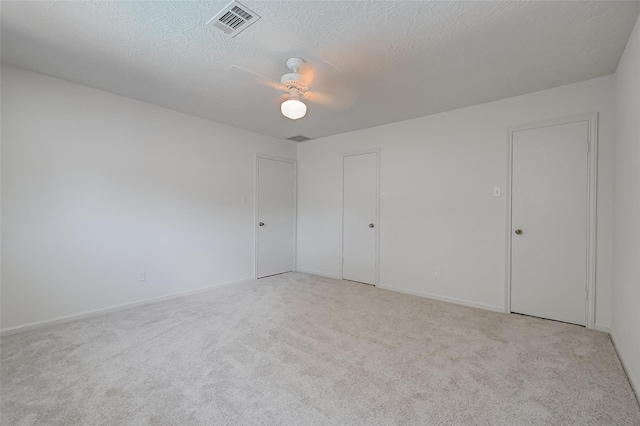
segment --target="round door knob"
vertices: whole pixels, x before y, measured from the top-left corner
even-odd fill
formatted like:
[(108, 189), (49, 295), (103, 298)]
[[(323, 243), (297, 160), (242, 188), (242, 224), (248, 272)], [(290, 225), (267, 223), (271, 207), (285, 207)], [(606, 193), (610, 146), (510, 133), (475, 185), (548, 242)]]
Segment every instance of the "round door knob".
[(370, 223), (369, 226), (370, 228), (374, 228), (375, 225), (372, 223)]
[(522, 229), (516, 229), (515, 232), (515, 234), (520, 235), (523, 233)]
[(264, 222), (259, 222), (259, 226), (264, 226), (265, 225)]

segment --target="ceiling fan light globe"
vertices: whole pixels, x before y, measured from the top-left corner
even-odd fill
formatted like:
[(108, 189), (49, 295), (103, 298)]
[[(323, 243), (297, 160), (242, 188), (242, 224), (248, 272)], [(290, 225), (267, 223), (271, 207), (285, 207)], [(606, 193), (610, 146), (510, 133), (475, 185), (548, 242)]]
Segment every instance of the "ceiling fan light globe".
[(307, 107), (302, 101), (294, 99), (290, 99), (285, 101), (281, 104), (281, 111), (284, 116), (290, 119), (295, 120), (301, 118), (305, 116), (307, 111)]

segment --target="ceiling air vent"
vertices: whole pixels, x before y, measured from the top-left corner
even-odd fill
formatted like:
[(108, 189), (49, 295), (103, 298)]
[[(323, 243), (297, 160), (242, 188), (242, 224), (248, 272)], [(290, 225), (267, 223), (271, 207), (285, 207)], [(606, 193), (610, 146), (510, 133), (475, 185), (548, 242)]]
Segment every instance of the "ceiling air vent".
[(236, 1), (233, 1), (207, 22), (207, 25), (212, 24), (218, 28), (222, 29), (225, 33), (230, 34), (234, 37), (260, 19), (260, 16)]
[(311, 139), (311, 138), (301, 135), (296, 135), (298, 136), (293, 136), (286, 139), (291, 140), (297, 142), (303, 142)]

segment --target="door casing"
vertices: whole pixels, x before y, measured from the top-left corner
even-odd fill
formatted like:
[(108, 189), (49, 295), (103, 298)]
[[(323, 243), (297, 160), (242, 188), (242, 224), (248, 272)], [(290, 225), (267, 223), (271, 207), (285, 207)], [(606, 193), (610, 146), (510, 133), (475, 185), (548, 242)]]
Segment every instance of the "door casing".
[(258, 260), (259, 218), (259, 160), (264, 159), (288, 163), (293, 165), (293, 237), (292, 246), (293, 250), (292, 267), (291, 271), (296, 271), (297, 257), (297, 161), (295, 160), (255, 153), (254, 162), (254, 212), (254, 273), (253, 280), (257, 279), (258, 275)]
[(369, 149), (349, 152), (341, 155), (341, 205), (341, 233), (340, 256), (340, 278), (343, 279), (343, 271), (344, 259), (343, 255), (344, 239), (344, 161), (345, 157), (353, 156), (357, 155), (375, 153), (376, 155), (376, 169), (377, 169), (375, 186), (376, 190), (375, 236), (375, 278), (374, 285), (379, 285), (380, 253), (379, 247), (380, 245), (380, 197), (381, 151), (379, 147)]
[(513, 157), (512, 158), (514, 132), (586, 121), (589, 129), (588, 142), (588, 161), (587, 165), (588, 173), (587, 181), (588, 185), (587, 230), (587, 273), (586, 318), (585, 323), (587, 328), (595, 328), (596, 250), (596, 242), (597, 186), (598, 112), (588, 113), (537, 122), (508, 128), (507, 133), (507, 189), (506, 194), (507, 216), (506, 233), (506, 260), (505, 313), (511, 313), (511, 269), (512, 255), (511, 251), (512, 225), (512, 197)]

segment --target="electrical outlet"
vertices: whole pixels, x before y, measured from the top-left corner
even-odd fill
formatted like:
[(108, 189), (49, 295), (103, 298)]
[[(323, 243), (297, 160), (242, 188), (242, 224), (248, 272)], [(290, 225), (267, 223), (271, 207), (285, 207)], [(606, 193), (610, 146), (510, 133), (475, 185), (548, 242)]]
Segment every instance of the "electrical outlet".
[(441, 278), (442, 274), (441, 268), (440, 267), (436, 267), (434, 273), (435, 271), (435, 276), (439, 278)]
[(496, 197), (500, 197), (501, 195), (501, 187), (494, 187), (493, 190), (493, 196)]
[(146, 281), (146, 271), (140, 271), (138, 274), (138, 280), (139, 282)]

